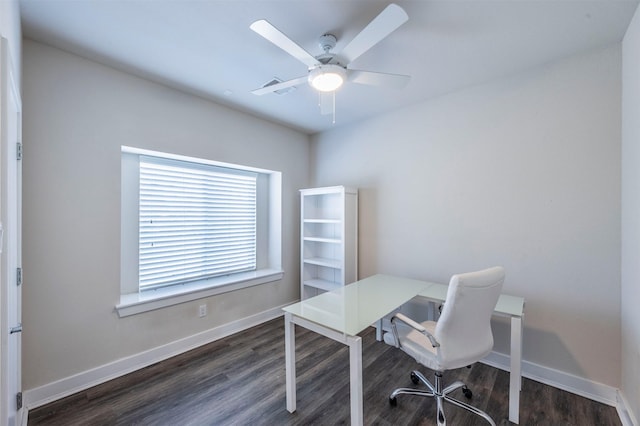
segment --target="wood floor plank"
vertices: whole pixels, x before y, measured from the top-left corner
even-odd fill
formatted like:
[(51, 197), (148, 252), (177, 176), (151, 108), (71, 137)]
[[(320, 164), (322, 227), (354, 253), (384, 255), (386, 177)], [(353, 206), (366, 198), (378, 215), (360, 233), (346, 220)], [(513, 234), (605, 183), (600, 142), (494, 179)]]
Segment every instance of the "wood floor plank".
[[(244, 331), (31, 411), (27, 426), (85, 426), (174, 425), (197, 426), (220, 425), (348, 425), (350, 421), (348, 347), (300, 327), (296, 327), (297, 412), (288, 414), (285, 405), (284, 325), (281, 318)], [(396, 408), (389, 405), (388, 396), (396, 387), (414, 387), (409, 376), (410, 370), (419, 369), (431, 380), (433, 372), (423, 368), (401, 351), (375, 340), (375, 331), (371, 328), (363, 331), (363, 399), (365, 424), (385, 426), (435, 425), (435, 403), (430, 399), (406, 395), (399, 396)], [(614, 408), (524, 378), (521, 401), (521, 425), (537, 425), (616, 426), (622, 425)], [(509, 376), (507, 372), (477, 362), (470, 368), (464, 368), (444, 373), (445, 384), (458, 380), (464, 380), (473, 391), (472, 404), (488, 412), (500, 426), (512, 425), (508, 420), (508, 398)], [(445, 410), (449, 423), (457, 426), (482, 425), (483, 421), (467, 411), (447, 404)], [(459, 390), (453, 396), (465, 400)]]

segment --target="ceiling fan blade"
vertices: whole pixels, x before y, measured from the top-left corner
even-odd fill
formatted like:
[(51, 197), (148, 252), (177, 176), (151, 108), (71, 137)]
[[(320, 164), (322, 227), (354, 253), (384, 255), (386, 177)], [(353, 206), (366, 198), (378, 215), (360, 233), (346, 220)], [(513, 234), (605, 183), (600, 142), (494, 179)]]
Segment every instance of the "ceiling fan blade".
[(256, 89), (251, 92), (256, 95), (262, 95), (275, 92), (276, 91), (299, 85), (308, 82), (308, 76), (304, 76), (300, 77), (290, 80)]
[(320, 65), (320, 62), (317, 60), (310, 54), (267, 21), (265, 20), (258, 20), (250, 25), (250, 29), (257, 33), (286, 52), (305, 64), (310, 68)]
[(355, 83), (367, 85), (388, 87), (396, 89), (400, 89), (404, 88), (411, 78), (410, 76), (406, 75), (393, 74), (356, 70), (349, 70), (349, 80)]
[(320, 111), (321, 115), (328, 115), (333, 113), (334, 111), (335, 92), (319, 92), (319, 103)]
[(386, 37), (408, 20), (408, 16), (404, 10), (399, 6), (393, 3), (388, 6), (361, 31), (343, 50), (340, 55), (349, 63), (353, 61), (368, 50)]

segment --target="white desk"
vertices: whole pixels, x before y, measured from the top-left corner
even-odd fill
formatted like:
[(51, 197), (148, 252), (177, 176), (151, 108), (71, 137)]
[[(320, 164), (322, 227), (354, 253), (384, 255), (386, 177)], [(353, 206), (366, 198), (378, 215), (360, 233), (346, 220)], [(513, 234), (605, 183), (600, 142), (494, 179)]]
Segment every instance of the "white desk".
[[(362, 347), (362, 340), (357, 334), (378, 321), (386, 315), (414, 297), (419, 295), (435, 302), (443, 301), (446, 294), (446, 286), (433, 283), (382, 275), (375, 275), (330, 292), (285, 307), (286, 404), (288, 412), (295, 412), (296, 405), (295, 324), (301, 326), (349, 346), (350, 374), (351, 425), (363, 425)], [(515, 322), (519, 330), (516, 334), (516, 347), (521, 348), (522, 313), (523, 301), (520, 297), (509, 300), (509, 296), (503, 296), (505, 305), (499, 304), (506, 314), (512, 317), (512, 369), (516, 357), (517, 371), (516, 380), (512, 371), (510, 386), (510, 420), (518, 423), (520, 380), (520, 349), (514, 353), (514, 318), (520, 318)], [(517, 303), (517, 299), (522, 300), (520, 316), (517, 316)], [(515, 406), (515, 417), (512, 418), (512, 406)]]

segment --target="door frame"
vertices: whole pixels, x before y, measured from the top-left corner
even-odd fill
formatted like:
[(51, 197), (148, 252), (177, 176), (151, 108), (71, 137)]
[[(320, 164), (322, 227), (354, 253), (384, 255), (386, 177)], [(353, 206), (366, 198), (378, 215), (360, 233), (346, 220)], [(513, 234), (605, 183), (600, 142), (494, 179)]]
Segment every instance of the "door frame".
[[(10, 334), (10, 329), (21, 324), (21, 293), (22, 287), (18, 282), (17, 268), (21, 267), (21, 207), (22, 196), (21, 161), (17, 158), (18, 144), (22, 142), (21, 107), (20, 92), (15, 79), (15, 73), (7, 39), (3, 37), (0, 40), (0, 220), (3, 228), (0, 250), (0, 393), (0, 424), (6, 424), (20, 426), (25, 423), (24, 408), (17, 408), (16, 394), (21, 391), (22, 370), (21, 361), (21, 332)], [(15, 132), (9, 131), (11, 125), (15, 125)], [(9, 300), (10, 295), (15, 301)], [(15, 115), (8, 111), (15, 111)]]

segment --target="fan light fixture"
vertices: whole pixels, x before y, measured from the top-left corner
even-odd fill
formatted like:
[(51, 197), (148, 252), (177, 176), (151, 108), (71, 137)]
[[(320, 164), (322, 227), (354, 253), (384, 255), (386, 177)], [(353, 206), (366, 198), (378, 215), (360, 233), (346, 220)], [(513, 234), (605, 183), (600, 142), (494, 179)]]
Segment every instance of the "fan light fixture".
[(309, 83), (317, 90), (323, 92), (333, 92), (342, 86), (346, 78), (346, 70), (341, 66), (333, 64), (328, 64), (326, 65), (321, 65), (310, 71), (308, 79)]

